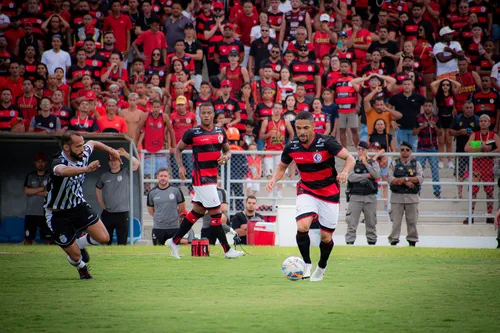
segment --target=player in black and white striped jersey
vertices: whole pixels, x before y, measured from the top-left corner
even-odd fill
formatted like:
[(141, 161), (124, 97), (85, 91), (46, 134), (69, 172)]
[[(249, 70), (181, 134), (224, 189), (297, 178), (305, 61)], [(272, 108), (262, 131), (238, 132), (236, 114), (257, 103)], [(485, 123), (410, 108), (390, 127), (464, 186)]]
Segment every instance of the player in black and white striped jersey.
[[(68, 261), (77, 268), (81, 279), (91, 279), (92, 277), (88, 271), (86, 264), (89, 260), (88, 252), (84, 248), (89, 245), (95, 245), (106, 244), (110, 237), (98, 214), (87, 204), (83, 195), (83, 185), (86, 173), (92, 172), (100, 167), (99, 161), (88, 162), (94, 149), (105, 151), (113, 157), (120, 160), (120, 152), (102, 143), (95, 141), (89, 141), (85, 143), (81, 134), (70, 130), (62, 135), (61, 142), (62, 151), (56, 156), (52, 163), (50, 176), (47, 186), (47, 194), (45, 200), (45, 212), (47, 225), (51, 231), (55, 243), (61, 247), (68, 255)], [(77, 239), (77, 238), (83, 230), (88, 234)]]

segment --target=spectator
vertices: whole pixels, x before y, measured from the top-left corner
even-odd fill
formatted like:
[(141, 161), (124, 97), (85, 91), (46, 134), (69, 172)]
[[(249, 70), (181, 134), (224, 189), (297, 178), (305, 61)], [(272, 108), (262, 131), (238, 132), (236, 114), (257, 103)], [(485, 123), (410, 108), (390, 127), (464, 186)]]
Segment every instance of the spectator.
[(21, 117), (21, 111), (17, 105), (11, 104), (12, 98), (12, 94), (9, 88), (3, 88), (1, 92), (0, 113), (0, 132), (6, 132), (11, 131), (12, 127), (11, 126), (11, 120)]
[(93, 133), (98, 131), (97, 123), (95, 119), (89, 115), (90, 111), (90, 104), (89, 100), (85, 100), (80, 103), (78, 108), (78, 112), (76, 116), (71, 119), (69, 124), (68, 129), (72, 131)]
[(234, 26), (230, 23), (228, 23), (223, 26), (223, 40), (219, 42), (215, 45), (214, 52), (214, 61), (219, 64), (219, 71), (230, 64), (228, 59), (229, 53), (233, 50), (237, 51), (240, 55), (240, 61), (244, 56), (245, 50), (243, 44), (238, 40), (234, 39)]
[[(479, 130), (479, 117), (474, 114), (474, 102), (468, 100), (463, 103), (463, 112), (455, 117), (452, 128), (449, 131), (451, 136), (455, 137), (456, 143), (456, 152), (461, 153), (465, 152), (465, 147), (471, 134)], [(455, 176), (457, 176), (459, 182), (464, 181), (469, 165), (469, 157), (457, 156), (455, 163)], [(458, 198), (463, 199), (463, 188), (460, 184), (458, 187)]]
[[(23, 60), (19, 62), (25, 66), (25, 76), (28, 76), (29, 79), (32, 80), (35, 78), (36, 69), (39, 62), (35, 57), (36, 52), (34, 47), (30, 45), (26, 49)], [(12, 65), (13, 61), (11, 61)]]
[(303, 45), (304, 46), (299, 46), (298, 53), (298, 59), (293, 61), (290, 65), (290, 69), (292, 76), (293, 82), (302, 82), (306, 90), (306, 94), (308, 101), (312, 101), (313, 98), (319, 98), (321, 91), (321, 78), (319, 74), (319, 68), (315, 61), (311, 60), (308, 56), (309, 55), (309, 51), (307, 47)]
[(352, 15), (352, 29), (348, 31), (349, 40), (346, 42), (354, 48), (356, 57), (355, 60), (356, 64), (356, 70), (355, 74), (359, 74), (361, 69), (366, 65), (366, 57), (367, 51), (372, 41), (370, 32), (362, 27), (362, 20), (360, 15)]
[(313, 35), (312, 40), (315, 47), (315, 51), (316, 57), (318, 61), (327, 55), (330, 55), (332, 50), (335, 49), (337, 42), (337, 34), (331, 30), (329, 26), (330, 22), (330, 15), (326, 14), (322, 14), (320, 17), (320, 27)]
[(267, 26), (269, 30), (269, 34), (270, 38), (275, 39), (276, 39), (276, 33), (275, 29), (270, 26), (269, 17), (268, 18), (268, 13), (262, 11), (259, 15), (259, 24), (252, 27), (250, 34), (250, 43), (259, 38), (262, 36), (261, 32), (263, 27), (267, 25)]
[(270, 0), (270, 6), (267, 12), (268, 20), (269, 27), (273, 29), (275, 32), (276, 36), (276, 40), (279, 40), (279, 35), (281, 31), (281, 25), (283, 18), (284, 12), (280, 10), (280, 1), (278, 0)]
[(491, 76), (492, 84), (494, 88), (497, 92), (500, 92), (500, 62), (499, 62), (495, 64), (492, 69)]
[[(427, 100), (423, 106), (424, 114), (417, 115), (416, 122), (417, 120), (416, 127), (412, 133), (418, 136), (418, 152), (430, 153), (434, 153), (438, 152), (437, 145), (438, 147), (438, 142), (437, 138), (441, 136), (443, 131), (441, 121), (438, 117), (433, 115), (433, 103), (431, 100)], [(416, 158), (424, 170), (427, 161), (428, 159), (431, 170), (433, 182), (440, 182), (438, 163), (439, 159), (437, 156), (421, 156)], [(437, 200), (441, 198), (441, 186), (437, 185), (433, 185), (433, 194)]]
[[(283, 15), (283, 20), (281, 24), (280, 31), (279, 45), (286, 49), (288, 42), (292, 41), (296, 36), (297, 28), (300, 26), (305, 27), (307, 31), (307, 35), (311, 41), (312, 39), (312, 29), (311, 18), (309, 14), (301, 7), (302, 3), (301, 0), (291, 0), (290, 3), (291, 7), (291, 11), (284, 11), (283, 9), (279, 9), (286, 14)], [(285, 41), (287, 44), (284, 44)]]
[[(500, 152), (500, 137), (494, 132), (490, 130), (490, 126), (491, 122), (490, 117), (486, 114), (482, 114), (479, 118), (479, 130), (471, 134), (468, 141), (465, 146), (465, 152), (485, 152), (496, 153)], [(473, 159), (472, 171), (473, 173), (473, 182), (493, 182), (494, 180), (493, 170), (494, 164), (494, 157), (477, 157)], [(487, 210), (488, 214), (493, 214), (493, 205), (494, 187), (491, 185), (484, 185), (483, 187), (486, 197), (489, 201), (487, 203)], [(472, 188), (472, 199), (475, 200), (479, 191), (479, 186), (475, 185)], [(476, 204), (474, 200), (472, 203), (472, 214), (473, 216)], [(494, 223), (493, 218), (487, 218), (487, 223)], [(468, 219), (464, 220), (464, 224), (468, 224)], [(474, 223), (474, 218), (472, 218), (472, 223)]]
[(185, 25), (184, 31), (185, 37), (184, 41), (185, 45), (185, 50), (186, 54), (194, 60), (195, 65), (195, 69), (194, 74), (192, 77), (195, 82), (194, 86), (197, 91), (199, 91), (201, 86), (202, 78), (203, 56), (203, 49), (202, 45), (200, 41), (195, 39), (196, 36), (193, 24), (189, 23)]
[[(236, 30), (239, 31), (241, 43), (244, 45), (244, 57), (242, 62), (242, 66), (246, 68), (248, 64), (248, 59), (250, 51), (251, 40), (251, 34), (252, 28), (258, 24), (259, 20), (259, 16), (254, 10), (253, 4), (251, 0), (243, 0), (243, 12), (236, 16), (234, 23)], [(267, 20), (267, 14), (266, 16), (266, 22)]]
[(278, 78), (276, 75), (283, 66), (283, 64), (280, 59), (280, 49), (278, 43), (274, 38), (270, 37), (270, 29), (268, 23), (261, 24), (261, 35), (258, 39), (253, 40), (250, 47), (248, 63), (248, 70), (250, 79), (258, 80), (262, 74), (260, 74), (260, 70), (267, 65), (271, 65), (275, 71), (274, 78)]
[[(143, 60), (146, 67), (151, 63), (153, 51), (156, 49), (160, 49), (161, 51), (163, 60), (166, 61), (167, 57), (167, 53), (166, 48), (167, 46), (165, 36), (160, 30), (160, 21), (157, 17), (153, 17), (149, 25), (150, 25), (149, 30), (146, 30), (140, 34), (138, 38), (132, 43), (132, 47), (139, 58)], [(142, 55), (137, 46), (142, 46), (144, 51)], [(148, 2), (142, 3), (145, 4), (151, 6)]]
[[(112, 53), (117, 52), (121, 54), (121, 52), (115, 48), (116, 40), (112, 31), (107, 31), (106, 33), (105, 31), (103, 38), (104, 42), (103, 44), (103, 48), (99, 50), (98, 54), (102, 55), (103, 57), (108, 58), (110, 57)], [(123, 53), (122, 56), (123, 58)]]
[(61, 49), (67, 51), (69, 48), (68, 39), (67, 41), (68, 32), (70, 27), (68, 23), (60, 16), (56, 14), (51, 14), (48, 18), (42, 25), (41, 27), (44, 33), (45, 37), (45, 45), (50, 45), (54, 36), (57, 35), (61, 36)]
[(340, 69), (341, 75), (333, 86), (335, 93), (334, 100), (339, 109), (339, 118), (340, 140), (341, 144), (345, 147), (347, 143), (346, 134), (346, 130), (348, 127), (351, 131), (354, 143), (357, 147), (358, 141), (359, 143), (358, 123), (357, 113), (359, 112), (359, 108), (357, 105), (358, 96), (357, 91), (359, 89), (355, 83), (354, 86), (351, 82), (356, 76), (350, 72), (350, 64), (349, 60), (343, 59), (340, 64)]
[(392, 96), (389, 101), (389, 107), (393, 107), (402, 114), (402, 118), (391, 124), (396, 130), (396, 135), (398, 146), (403, 142), (407, 142), (412, 145), (412, 150), (417, 150), (417, 136), (413, 135), (412, 132), (415, 126), (417, 115), (421, 113), (422, 107), (426, 99), (422, 95), (413, 92), (414, 85), (411, 79), (408, 78), (403, 81), (403, 92)]
[[(229, 21), (225, 19), (224, 12), (224, 8), (223, 4), (219, 2), (214, 2), (214, 11), (213, 18), (206, 16), (205, 26), (200, 30), (203, 31), (204, 29), (204, 38), (208, 41), (207, 48), (207, 67), (209, 78), (217, 74), (219, 68), (218, 64), (215, 60), (215, 49), (219, 43), (224, 39), (225, 32), (225, 28)], [(229, 31), (226, 33), (232, 37), (232, 32), (230, 33)], [(244, 53), (244, 49), (240, 51), (240, 53)], [(212, 3), (210, 0), (210, 5)]]
[(446, 78), (450, 78), (455, 79), (458, 72), (458, 64), (457, 60), (465, 55), (459, 42), (457, 42), (452, 40), (454, 31), (448, 27), (440, 28), (439, 34), (441, 41), (435, 44), (433, 49), (433, 53), (437, 60), (437, 69), (436, 73), (437, 79)]
[(280, 97), (280, 99), (276, 99), (276, 101), (280, 101), (284, 102), (288, 96), (292, 96), (295, 94), (297, 85), (294, 82), (290, 81), (291, 77), (291, 73), (289, 68), (285, 66), (281, 68), (281, 70), (279, 74), (279, 80), (277, 83), (278, 90), (276, 95)]
[(164, 22), (164, 31), (166, 39), (167, 45), (167, 53), (169, 54), (175, 52), (174, 46), (177, 40), (184, 40), (184, 29), (187, 24), (191, 23), (189, 19), (182, 15), (182, 8), (180, 3), (174, 2), (172, 5), (172, 9), (171, 14)]
[(480, 91), (474, 92), (469, 98), (474, 102), (475, 108), (475, 114), (480, 117), (481, 115), (485, 114), (489, 116), (490, 124), (490, 128), (493, 132), (498, 133), (500, 126), (500, 95), (498, 92), (491, 90), (491, 78), (487, 76), (481, 77), (481, 82)]
[[(372, 24), (369, 30), (372, 31), (371, 38), (372, 36), (372, 44), (378, 40), (379, 42), (382, 38), (382, 34), (384, 34), (388, 40), (395, 43), (397, 33), (397, 29), (395, 29), (393, 25), (388, 24), (388, 13), (386, 9), (381, 9), (377, 16), (378, 20), (378, 24)], [(385, 32), (381, 32), (384, 28)]]
[(121, 4), (119, 0), (113, 0), (110, 4), (111, 14), (106, 17), (104, 21), (104, 31), (112, 31), (116, 40), (116, 44), (115, 46), (117, 50), (123, 53), (124, 58), (127, 58), (130, 50), (131, 40), (131, 36), (132, 24), (129, 16), (121, 12), (122, 8)]
[[(239, 130), (241, 135), (245, 135), (245, 132), (248, 132), (248, 125), (251, 121), (251, 124), (252, 131), (249, 132), (252, 133), (254, 125), (252, 120), (248, 118), (254, 111), (254, 103), (251, 97), (252, 89), (250, 83), (244, 83), (240, 89), (237, 95), (237, 101), (241, 111), (240, 114), (240, 122), (234, 126)], [(243, 145), (244, 149), (248, 148)]]
[(306, 47), (308, 51), (309, 51), (308, 56), (310, 60), (316, 61), (317, 57), (313, 43), (312, 43), (308, 40), (307, 39), (307, 31), (305, 27), (298, 27), (296, 30), (296, 34), (295, 39), (288, 44), (287, 49), (288, 50), (292, 51), (298, 54), (301, 47)]
[[(425, 26), (419, 26), (417, 34), (416, 45), (414, 51), (417, 56), (421, 60), (422, 64), (422, 73), (424, 77), (425, 82), (429, 83), (433, 81), (436, 73), (436, 68), (435, 57), (433, 53), (433, 46), (435, 45), (435, 41), (433, 35), (433, 31), (431, 27), (423, 25)], [(431, 98), (430, 90), (427, 90), (427, 97)]]
[(389, 172), (388, 181), (392, 192), (391, 199), (391, 207), (390, 218), (393, 224), (391, 233), (388, 238), (391, 245), (395, 247), (399, 242), (403, 214), (405, 215), (408, 233), (407, 240), (410, 246), (415, 246), (419, 239), (416, 225), (418, 221), (418, 207), (420, 200), (419, 194), (423, 180), (423, 173), (421, 165), (415, 158), (411, 158), (412, 148), (412, 144), (405, 142), (401, 142), (400, 147), (400, 157), (392, 161), (389, 168)]
[(63, 104), (64, 98), (64, 93), (60, 90), (56, 90), (53, 94), (51, 100), (52, 101), (51, 114), (59, 118), (61, 125), (61, 129), (63, 132), (67, 130), (70, 120), (74, 115), (72, 110), (68, 107)]
[(46, 243), (47, 245), (51, 243), (51, 232), (46, 222), (44, 211), (44, 199), (46, 195), (46, 187), (50, 174), (46, 171), (47, 163), (46, 155), (42, 153), (37, 153), (34, 157), (34, 162), (35, 170), (31, 172), (26, 176), (24, 184), (24, 192), (27, 196), (26, 205), (24, 225), (25, 236), (24, 241), (24, 245), (32, 245), (35, 238), (37, 230), (39, 230), (40, 239)]
[(29, 128), (29, 132), (36, 132), (53, 133), (61, 131), (61, 124), (59, 118), (58, 118), (50, 112), (51, 108), (51, 103), (49, 98), (45, 97), (40, 100), (40, 112), (36, 116), (32, 118)]
[(66, 82), (71, 88), (71, 99), (74, 100), (78, 95), (79, 90), (84, 88), (82, 81), (84, 75), (93, 75), (93, 68), (86, 63), (86, 55), (85, 50), (81, 49), (77, 51), (76, 56), (77, 61), (76, 64), (71, 65), (66, 74), (67, 79)]
[(0, 78), (0, 86), (2, 89), (7, 88), (11, 91), (12, 96), (14, 100), (23, 95), (24, 91), (23, 85), (24, 79), (23, 77), (19, 75), (19, 63), (14, 60), (12, 60), (9, 65), (10, 76), (6, 77)]
[(33, 86), (32, 82), (28, 79), (24, 79), (23, 83), (23, 87), (24, 93), (22, 96), (18, 96), (15, 103), (20, 108), (22, 117), (26, 121), (28, 126), (31, 122), (32, 118), (37, 115), (38, 108), (39, 104), (39, 99), (34, 95), (33, 90)]
[(248, 196), (245, 201), (245, 208), (243, 211), (236, 213), (231, 219), (231, 226), (238, 234), (240, 239), (239, 242), (241, 244), (247, 244), (247, 234), (248, 222), (264, 221), (264, 217), (260, 214), (256, 212), (257, 204), (257, 200), (255, 196)]
[(34, 36), (33, 31), (33, 25), (29, 22), (24, 23), (24, 36), (20, 36), (16, 41), (16, 45), (14, 51), (14, 55), (19, 56), (17, 57), (24, 55), (28, 46), (33, 46), (35, 49), (37, 58), (43, 53), (43, 46), (42, 39), (38, 39), (40, 38)]
[(170, 54), (167, 58), (167, 65), (170, 65), (173, 61), (178, 59), (182, 61), (184, 65), (184, 70), (188, 71), (190, 75), (194, 75), (195, 71), (195, 66), (194, 61), (190, 56), (186, 54), (185, 49), (185, 45), (184, 40), (179, 40), (175, 42), (175, 53)]
[(128, 131), (127, 135), (133, 140), (137, 147), (139, 142), (140, 133), (143, 127), (147, 117), (147, 113), (143, 112), (137, 108), (137, 105), (139, 97), (137, 93), (131, 93), (128, 99), (129, 107), (123, 110), (118, 114), (126, 120)]
[(117, 101), (111, 98), (106, 101), (106, 115), (98, 118), (97, 120), (97, 124), (99, 132), (104, 133), (127, 133), (128, 131), (127, 124), (124, 118), (117, 115), (118, 112)]
[[(323, 104), (322, 109), (325, 114), (329, 117), (331, 124), (330, 126), (332, 130), (331, 133), (332, 136), (337, 136), (338, 120), (339, 117), (338, 110), (337, 106), (333, 103), (333, 92), (332, 90), (327, 88), (328, 89), (324, 89), (322, 94)], [(294, 125), (291, 126), (294, 127)]]
[[(96, 45), (95, 41), (91, 38), (87, 38), (84, 43), (84, 47), (86, 54), (87, 59), (86, 60), (86, 64), (93, 67), (94, 77), (101, 77), (102, 69), (106, 67), (108, 62), (108, 59), (96, 52)], [(118, 51), (121, 52), (123, 51)]]
[(390, 124), (393, 120), (394, 121), (398, 120), (402, 118), (402, 113), (387, 107), (384, 102), (384, 97), (375, 97), (383, 90), (380, 86), (370, 92), (364, 99), (364, 109), (366, 113), (366, 124), (368, 131), (368, 135), (372, 134), (375, 123), (377, 119), (383, 119), (386, 124)]
[[(110, 236), (108, 245), (112, 245), (113, 235), (116, 229), (117, 245), (127, 245), (128, 228), (130, 196), (130, 173), (128, 163), (123, 164), (122, 160), (116, 159), (109, 155), (109, 162), (110, 170), (102, 174), (96, 184), (96, 194), (97, 200), (102, 210), (101, 217), (104, 225)], [(132, 161), (132, 169), (134, 172), (138, 170), (140, 166), (139, 160), (128, 153), (122, 148), (118, 148), (120, 156)]]
[(263, 93), (265, 88), (271, 91), (270, 101), (278, 100), (282, 99), (277, 95), (278, 91), (278, 87), (276, 82), (273, 78), (273, 69), (271, 65), (265, 65), (261, 70), (261, 80), (254, 80), (251, 84), (253, 98), (255, 103), (258, 104), (264, 99)]
[(326, 135), (330, 135), (331, 131), (331, 123), (329, 115), (325, 114), (322, 109), (322, 104), (320, 98), (315, 98), (312, 103), (312, 112), (314, 121), (315, 133)]
[(480, 76), (490, 76), (496, 80), (496, 76), (492, 76), (492, 70), (494, 65), (500, 61), (500, 56), (495, 54), (495, 46), (493, 40), (488, 40), (484, 42), (484, 53), (479, 52), (479, 56), (475, 68)]
[[(155, 22), (159, 24), (160, 20), (152, 10), (152, 6), (150, 0), (146, 0), (142, 2), (141, 8), (142, 10), (138, 18), (138, 26), (136, 26), (135, 33), (139, 36), (145, 32), (151, 29), (151, 27)], [(147, 55), (151, 53), (145, 52)], [(158, 25), (158, 31), (159, 27)]]
[(167, 169), (163, 168), (157, 172), (158, 185), (149, 192), (147, 198), (147, 205), (149, 214), (153, 217), (153, 228), (152, 233), (153, 245), (165, 245), (166, 240), (172, 238), (179, 228), (179, 220), (182, 214), (185, 210), (185, 200), (183, 194), (177, 187), (173, 187), (169, 185), (169, 173)]
[(225, 116), (223, 123), (229, 128), (239, 123), (241, 118), (241, 110), (238, 102), (235, 98), (231, 97), (232, 85), (229, 80), (223, 80), (221, 84), (222, 95), (217, 99), (213, 101), (214, 108), (216, 113), (223, 112)]
[[(262, 172), (262, 157), (255, 153), (246, 155), (248, 166), (248, 174), (246, 180), (247, 197), (250, 196), (255, 196), (260, 190), (260, 185), (257, 181), (261, 180)], [(248, 152), (257, 152), (257, 144), (253, 141), (248, 144)]]
[(41, 62), (46, 65), (48, 70), (48, 74), (54, 74), (55, 68), (63, 68), (65, 74), (71, 66), (71, 58), (69, 54), (65, 51), (61, 50), (62, 42), (62, 37), (59, 35), (54, 35), (52, 38), (52, 49), (44, 52), (41, 59)]
[(221, 70), (220, 77), (221, 82), (224, 78), (230, 82), (232, 86), (232, 95), (234, 96), (235, 93), (240, 91), (241, 86), (245, 83), (249, 82), (249, 73), (246, 68), (242, 67), (240, 64), (240, 56), (238, 52), (233, 49), (229, 54), (229, 65), (225, 67)]

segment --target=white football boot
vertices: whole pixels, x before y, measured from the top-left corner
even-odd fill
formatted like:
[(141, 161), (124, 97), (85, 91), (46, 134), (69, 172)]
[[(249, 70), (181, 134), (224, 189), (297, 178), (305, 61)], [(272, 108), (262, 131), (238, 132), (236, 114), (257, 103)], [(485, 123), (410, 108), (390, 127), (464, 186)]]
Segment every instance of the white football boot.
[(311, 272), (312, 264), (305, 264), (304, 272), (302, 278), (302, 279), (306, 279), (310, 278), (311, 274)]
[(234, 259), (244, 255), (244, 252), (236, 250), (232, 248), (230, 248), (228, 252), (226, 252), (224, 256), (225, 256), (226, 259)]
[(321, 268), (318, 266), (313, 273), (310, 278), (310, 281), (315, 282), (323, 280), (324, 274), (326, 270), (326, 266), (325, 268)]
[(179, 252), (179, 246), (173, 242), (173, 239), (168, 239), (165, 244), (170, 250), (171, 254), (172, 257), (176, 259), (180, 259)]

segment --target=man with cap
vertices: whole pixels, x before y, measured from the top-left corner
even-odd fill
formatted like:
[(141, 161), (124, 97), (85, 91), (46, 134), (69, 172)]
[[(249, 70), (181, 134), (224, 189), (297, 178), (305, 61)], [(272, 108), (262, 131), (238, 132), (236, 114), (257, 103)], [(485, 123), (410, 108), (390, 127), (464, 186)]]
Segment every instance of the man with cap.
[[(116, 230), (117, 240), (117, 245), (126, 245), (127, 242), (130, 195), (130, 174), (128, 161), (122, 164), (121, 160), (109, 155), (108, 159), (110, 168), (109, 170), (102, 174), (96, 184), (96, 194), (97, 200), (102, 210), (101, 217), (102, 221), (108, 232), (110, 239), (107, 245), (111, 245), (114, 231)], [(132, 157), (132, 165), (134, 173), (139, 169), (140, 163), (138, 159), (132, 156), (122, 148), (118, 148), (120, 156), (130, 160)]]
[(62, 39), (61, 35), (54, 35), (52, 38), (52, 49), (46, 51), (42, 54), (41, 63), (45, 64), (48, 70), (48, 74), (54, 74), (55, 68), (62, 68), (65, 74), (71, 66), (71, 57), (68, 52), (61, 50), (62, 43)]
[(233, 85), (230, 81), (226, 79), (221, 82), (221, 88), (222, 92), (221, 96), (213, 101), (213, 105), (216, 113), (220, 112), (224, 112), (225, 115), (224, 124), (227, 124), (227, 127), (231, 127), (240, 122), (241, 118), (241, 109), (237, 99), (231, 96), (231, 93), (233, 89)]
[(375, 245), (377, 240), (376, 228), (377, 220), (377, 200), (376, 195), (378, 191), (378, 187), (377, 180), (380, 176), (380, 167), (377, 161), (377, 157), (385, 151), (380, 149), (375, 158), (368, 158), (368, 154), (369, 144), (364, 141), (360, 141), (357, 147), (357, 159), (354, 168), (354, 172), (349, 175), (348, 180), (346, 194), (349, 203), (346, 214), (347, 230), (345, 237), (346, 244), (353, 245), (356, 239), (356, 232), (358, 225), (361, 212), (363, 212), (365, 218), (366, 234), (368, 245)]
[(390, 184), (391, 196), (391, 203), (390, 218), (393, 224), (391, 233), (388, 238), (390, 244), (394, 246), (399, 243), (403, 214), (405, 215), (407, 226), (407, 240), (410, 246), (415, 246), (418, 241), (418, 234), (416, 226), (418, 219), (418, 205), (420, 201), (419, 195), (421, 186), (423, 182), (423, 172), (421, 164), (414, 158), (411, 157), (412, 147), (410, 143), (404, 141), (400, 143), (400, 157), (393, 160), (389, 167), (388, 183)]
[(244, 51), (245, 53), (244, 45), (238, 40), (234, 39), (234, 26), (230, 23), (228, 23), (223, 26), (223, 40), (219, 42), (215, 45), (214, 52), (214, 61), (219, 64), (219, 70), (229, 65), (229, 60), (228, 58), (229, 54), (232, 50), (236, 50), (240, 55), (240, 60), (244, 59)]
[(46, 188), (47, 181), (50, 175), (46, 170), (47, 162), (46, 155), (42, 153), (37, 153), (34, 157), (34, 162), (35, 170), (31, 172), (26, 176), (24, 184), (24, 192), (27, 197), (25, 214), (24, 227), (25, 232), (24, 245), (31, 245), (36, 236), (37, 229), (40, 229), (40, 239), (45, 241), (49, 245), (51, 241), (51, 234), (45, 220), (44, 207), (44, 200), (46, 193)]
[(298, 49), (298, 59), (293, 61), (290, 65), (290, 71), (294, 82), (299, 82), (303, 83), (306, 91), (306, 99), (308, 103), (312, 102), (312, 98), (319, 98), (321, 94), (321, 80), (319, 67), (315, 61), (309, 58), (309, 48), (305, 45), (300, 45)]
[(312, 43), (314, 46), (316, 58), (317, 58), (319, 64), (319, 59), (322, 59), (325, 54), (331, 54), (331, 50), (333, 50), (337, 41), (337, 35), (330, 27), (330, 15), (326, 13), (320, 15), (320, 29), (316, 31), (313, 35), (312, 39)]
[(459, 42), (453, 41), (453, 35), (454, 31), (447, 26), (440, 29), (439, 34), (441, 41), (435, 44), (433, 48), (433, 53), (436, 59), (437, 68), (436, 72), (437, 80), (445, 78), (450, 78), (454, 79), (458, 73), (458, 59), (464, 57), (464, 52)]

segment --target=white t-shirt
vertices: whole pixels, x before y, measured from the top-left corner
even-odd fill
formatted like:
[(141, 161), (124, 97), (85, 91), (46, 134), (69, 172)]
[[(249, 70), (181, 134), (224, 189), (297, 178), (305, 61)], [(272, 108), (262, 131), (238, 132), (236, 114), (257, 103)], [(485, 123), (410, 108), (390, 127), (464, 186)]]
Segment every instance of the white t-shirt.
[(500, 84), (500, 62), (497, 62), (492, 68), (491, 75), (490, 75), (491, 77), (496, 79), (498, 84)]
[[(286, 0), (283, 4), (280, 0), (280, 3), (278, 9), (283, 13), (285, 13), (292, 10), (292, 8), (289, 0)], [(268, 10), (271, 11), (272, 9), (271, 5)]]
[[(256, 39), (262, 38), (261, 37), (261, 26), (259, 25), (255, 26), (251, 29), (251, 31), (250, 36), (255, 38)], [(270, 38), (276, 39), (276, 33), (274, 29), (272, 28), (270, 28)]]
[[(436, 76), (456, 72), (458, 72), (458, 62), (457, 57), (447, 62), (442, 63), (436, 58), (437, 67)], [(436, 55), (439, 53), (443, 53), (446, 57), (452, 54), (448, 52), (444, 52), (444, 49), (447, 45), (441, 42), (439, 42), (434, 45), (433, 50), (433, 54)], [(449, 48), (453, 49), (457, 52), (462, 50), (461, 44), (455, 41), (451, 41), (449, 47)]]
[[(66, 77), (66, 67), (71, 67), (71, 58), (69, 54), (65, 51), (61, 50), (56, 53), (52, 49), (45, 51), (42, 55), (41, 62), (47, 66), (48, 73), (53, 75), (56, 68), (61, 67), (64, 71), (64, 77)], [(65, 82), (65, 79), (62, 80)]]

